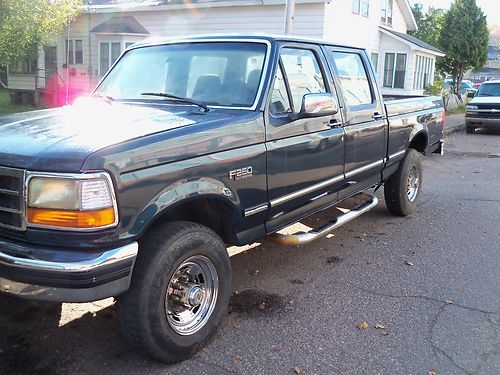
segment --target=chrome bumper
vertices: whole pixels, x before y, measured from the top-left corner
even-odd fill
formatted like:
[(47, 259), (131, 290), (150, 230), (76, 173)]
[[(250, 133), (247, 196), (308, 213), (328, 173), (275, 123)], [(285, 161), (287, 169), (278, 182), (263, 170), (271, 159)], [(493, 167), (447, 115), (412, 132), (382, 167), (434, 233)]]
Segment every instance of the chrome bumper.
[(0, 240), (0, 291), (27, 299), (63, 302), (87, 302), (115, 296), (127, 290), (130, 284), (133, 266), (138, 252), (138, 243), (134, 242), (120, 247), (92, 254), (83, 251), (75, 252), (70, 250), (66, 251), (57, 251), (49, 249), (32, 248)]
[(465, 121), (467, 126), (486, 127), (500, 127), (500, 118), (493, 118), (477, 117), (473, 117), (473, 115), (468, 115), (465, 117)]

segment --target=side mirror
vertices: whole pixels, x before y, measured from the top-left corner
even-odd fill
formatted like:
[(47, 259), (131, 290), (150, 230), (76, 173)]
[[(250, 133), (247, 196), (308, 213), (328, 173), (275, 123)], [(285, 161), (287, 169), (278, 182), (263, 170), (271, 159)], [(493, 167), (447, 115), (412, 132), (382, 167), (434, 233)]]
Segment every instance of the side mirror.
[(336, 98), (330, 93), (313, 93), (309, 94), (306, 94), (303, 96), (301, 109), (298, 115), (299, 118), (316, 117), (331, 115), (338, 113), (339, 109)]
[(476, 94), (477, 93), (472, 92), (468, 92), (467, 95), (468, 98), (474, 98)]

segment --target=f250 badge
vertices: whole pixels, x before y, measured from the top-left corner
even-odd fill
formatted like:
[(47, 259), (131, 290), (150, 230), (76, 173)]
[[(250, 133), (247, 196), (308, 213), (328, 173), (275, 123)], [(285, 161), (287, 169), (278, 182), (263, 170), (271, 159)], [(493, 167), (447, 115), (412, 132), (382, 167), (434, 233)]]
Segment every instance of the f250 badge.
[(250, 177), (252, 176), (253, 172), (252, 166), (249, 166), (245, 167), (229, 171), (229, 179), (231, 179), (235, 181)]

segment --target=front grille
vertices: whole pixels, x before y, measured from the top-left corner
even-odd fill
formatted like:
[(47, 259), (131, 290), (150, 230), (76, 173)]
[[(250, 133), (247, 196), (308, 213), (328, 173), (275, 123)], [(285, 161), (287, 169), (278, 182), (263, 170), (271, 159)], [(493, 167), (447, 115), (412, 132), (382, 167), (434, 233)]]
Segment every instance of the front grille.
[(486, 109), (488, 110), (493, 109), (500, 110), (500, 104), (472, 104), (470, 105), (475, 105), (479, 108), (477, 109)]
[(24, 209), (24, 179), (25, 171), (23, 170), (8, 168), (4, 167), (0, 167), (0, 227), (18, 230), (25, 230)]

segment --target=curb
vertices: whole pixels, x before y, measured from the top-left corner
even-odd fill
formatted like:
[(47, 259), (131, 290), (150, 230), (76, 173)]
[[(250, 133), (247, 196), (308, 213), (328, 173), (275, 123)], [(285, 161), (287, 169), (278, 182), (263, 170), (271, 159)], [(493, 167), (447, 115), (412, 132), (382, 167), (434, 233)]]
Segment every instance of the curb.
[(465, 129), (465, 123), (458, 125), (444, 130), (443, 132), (444, 136), (448, 136), (456, 132), (461, 131)]

